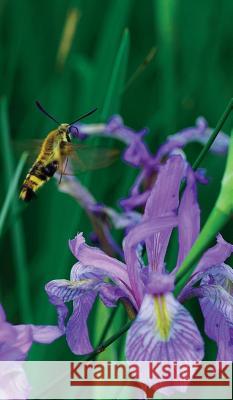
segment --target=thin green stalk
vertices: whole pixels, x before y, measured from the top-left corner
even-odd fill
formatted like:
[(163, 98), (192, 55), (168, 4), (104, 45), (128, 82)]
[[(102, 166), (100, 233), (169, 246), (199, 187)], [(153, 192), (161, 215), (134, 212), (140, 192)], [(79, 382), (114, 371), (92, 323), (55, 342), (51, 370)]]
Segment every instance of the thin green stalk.
[[(20, 315), (23, 323), (32, 322), (32, 313), (31, 313), (28, 277), (26, 265), (26, 255), (23, 228), (19, 216), (12, 225), (11, 231), (12, 239), (13, 254), (15, 265), (17, 291), (18, 295)], [(5, 179), (6, 184), (13, 184), (12, 180), (15, 175), (15, 170), (11, 145), (9, 127), (7, 113), (7, 102), (6, 98), (2, 98), (0, 102), (0, 131), (3, 166)], [(11, 214), (17, 214), (18, 210), (18, 203), (16, 194), (16, 185), (20, 176), (17, 175), (15, 179), (15, 187), (9, 189), (8, 196), (8, 201), (11, 206)], [(23, 155), (21, 159), (21, 163), (25, 162), (26, 155)], [(15, 196), (13, 199), (13, 193)]]
[(121, 100), (121, 92), (125, 82), (125, 78), (129, 52), (129, 32), (126, 28), (123, 34), (121, 42), (117, 53), (115, 59), (113, 69), (106, 94), (105, 100), (103, 106), (101, 116), (101, 118), (104, 122), (111, 115), (118, 112)]
[(214, 130), (211, 135), (211, 136), (199, 155), (192, 166), (193, 170), (196, 170), (199, 166), (203, 159), (206, 155), (217, 136), (227, 119), (233, 109), (233, 97), (228, 104), (224, 112), (220, 118)]
[[(108, 332), (111, 327), (117, 311), (118, 307), (115, 307), (111, 312), (102, 332), (102, 334), (99, 341), (99, 344), (97, 348), (99, 348), (102, 344), (103, 343)], [(95, 359), (94, 357), (93, 360)]]
[(114, 342), (121, 336), (128, 331), (128, 330), (131, 326), (133, 322), (133, 320), (129, 320), (116, 334), (113, 335), (108, 339), (100, 345), (91, 353), (85, 359), (85, 361), (93, 360), (94, 357), (99, 354), (103, 352), (109, 346)]
[(9, 186), (7, 194), (0, 213), (0, 237), (2, 234), (4, 225), (10, 208), (15, 198), (15, 194), (17, 190), (17, 186), (24, 166), (27, 158), (27, 153), (23, 153), (20, 159), (13, 178)]

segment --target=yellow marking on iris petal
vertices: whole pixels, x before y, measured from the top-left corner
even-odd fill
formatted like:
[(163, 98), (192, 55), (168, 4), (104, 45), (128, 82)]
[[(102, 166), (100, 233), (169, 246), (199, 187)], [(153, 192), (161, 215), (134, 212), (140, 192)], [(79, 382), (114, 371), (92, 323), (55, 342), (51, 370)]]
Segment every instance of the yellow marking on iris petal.
[(78, 287), (84, 285), (85, 285), (89, 282), (94, 281), (91, 279), (81, 279), (83, 280), (75, 281), (68, 281), (70, 282), (70, 286), (73, 287)]
[(165, 341), (168, 339), (170, 331), (171, 325), (171, 320), (170, 320), (166, 304), (165, 295), (160, 295), (162, 296), (155, 296), (154, 299), (154, 303), (156, 318), (156, 329), (158, 329), (161, 339)]

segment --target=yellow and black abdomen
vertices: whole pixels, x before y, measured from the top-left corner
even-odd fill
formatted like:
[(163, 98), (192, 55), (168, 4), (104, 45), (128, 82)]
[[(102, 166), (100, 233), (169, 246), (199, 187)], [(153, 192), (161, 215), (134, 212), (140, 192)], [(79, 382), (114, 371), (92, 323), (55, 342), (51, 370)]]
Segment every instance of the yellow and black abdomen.
[(36, 191), (55, 174), (59, 167), (59, 162), (61, 158), (61, 153), (60, 146), (61, 142), (66, 140), (66, 131), (67, 127), (65, 126), (60, 133), (59, 129), (57, 130), (51, 131), (46, 138), (43, 143), (39, 154), (35, 162), (32, 167), (29, 171), (22, 185), (19, 197), (25, 201), (29, 201), (36, 196)]
[(19, 196), (22, 200), (27, 201), (33, 200), (32, 199), (36, 196), (35, 192), (46, 182), (52, 177), (57, 170), (58, 166), (58, 162), (57, 161), (53, 161), (45, 165), (40, 161), (36, 161), (33, 166), (30, 170), (25, 179), (21, 188), (20, 194)]

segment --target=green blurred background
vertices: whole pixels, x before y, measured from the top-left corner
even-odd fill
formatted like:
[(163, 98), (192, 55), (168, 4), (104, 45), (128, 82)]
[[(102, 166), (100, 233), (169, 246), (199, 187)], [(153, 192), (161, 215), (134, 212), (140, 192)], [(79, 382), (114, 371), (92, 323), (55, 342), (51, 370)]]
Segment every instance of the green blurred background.
[[(147, 125), (151, 130), (146, 139), (153, 153), (166, 136), (186, 127), (194, 125), (196, 117), (203, 115), (213, 128), (233, 93), (232, 56), (233, 32), (232, 28), (233, 4), (232, 0), (148, 0), (144, 2), (137, 0), (62, 0), (56, 1), (0, 0), (0, 80), (1, 176), (0, 204), (3, 204), (17, 161), (14, 151), (13, 141), (24, 143), (25, 139), (44, 138), (48, 131), (54, 128), (54, 124), (35, 109), (34, 100), (39, 99), (49, 112), (63, 122), (71, 121), (94, 107), (98, 107), (98, 112), (86, 122), (104, 121), (114, 113), (121, 113), (126, 124), (137, 130)], [(73, 238), (78, 231), (83, 231), (87, 238), (91, 229), (88, 218), (73, 199), (57, 190), (55, 182), (49, 182), (39, 194), (39, 198), (26, 207), (17, 200), (18, 191), (6, 221), (0, 242), (1, 256), (1, 301), (6, 309), (8, 320), (15, 324), (29, 322), (39, 324), (56, 323), (55, 309), (48, 302), (44, 289), (45, 283), (54, 278), (69, 278), (70, 270), (75, 261), (68, 248), (68, 239)], [(120, 161), (108, 169), (85, 174), (82, 179), (99, 201), (115, 207), (119, 199), (126, 196), (137, 171), (123, 165)], [(225, 157), (208, 155), (203, 163), (212, 179), (208, 187), (198, 187), (203, 223), (208, 215), (217, 196), (225, 163)], [(63, 338), (48, 346), (34, 345), (30, 353), (30, 360), (61, 360), (74, 358)], [(93, 345), (97, 344), (110, 311), (97, 302), (89, 321)], [(102, 354), (100, 359), (118, 359), (124, 357), (122, 338)], [(154, 46), (157, 54), (139, 76), (126, 88), (126, 84)], [(126, 320), (125, 311), (120, 306), (109, 334), (115, 332)], [(187, 146), (187, 154), (190, 161), (194, 160), (202, 148), (196, 144)], [(194, 301), (189, 304), (199, 325), (203, 329), (199, 305)], [(207, 340), (206, 359), (215, 358), (215, 344)], [(226, 240), (233, 241), (232, 227), (229, 223), (223, 233)], [(232, 125), (232, 118), (225, 124), (225, 131), (229, 133)], [(100, 143), (108, 146), (115, 145), (112, 141), (100, 139)], [(174, 257), (171, 253), (168, 261), (173, 262)]]

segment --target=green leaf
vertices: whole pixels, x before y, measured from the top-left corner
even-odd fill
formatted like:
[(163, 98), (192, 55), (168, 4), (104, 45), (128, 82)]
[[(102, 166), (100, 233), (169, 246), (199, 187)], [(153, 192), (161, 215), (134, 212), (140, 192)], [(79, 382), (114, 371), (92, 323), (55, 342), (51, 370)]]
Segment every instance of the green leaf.
[[(27, 157), (27, 155), (23, 152), (16, 171), (15, 171), (11, 146), (7, 112), (7, 103), (6, 98), (2, 98), (0, 102), (0, 134), (2, 146), (2, 157), (4, 165), (5, 178), (6, 184), (10, 183), (0, 217), (0, 231), (1, 233), (8, 212), (11, 206), (12, 215), (16, 215), (18, 214), (17, 185), (23, 168)], [(19, 303), (19, 312), (24, 323), (28, 322), (32, 322), (32, 316), (30, 304), (29, 283), (26, 262), (26, 254), (23, 229), (21, 220), (18, 215), (11, 228), (12, 241), (16, 278), (16, 284)]]
[(128, 61), (129, 49), (129, 32), (127, 28), (123, 35), (121, 43), (115, 60), (110, 82), (109, 83), (108, 89), (106, 94), (102, 112), (101, 119), (105, 121), (109, 116), (119, 111), (120, 100), (121, 98), (121, 93), (125, 82), (126, 70)]

